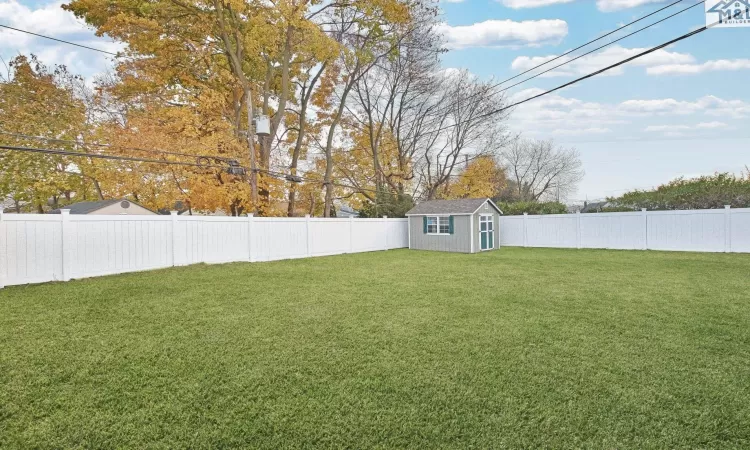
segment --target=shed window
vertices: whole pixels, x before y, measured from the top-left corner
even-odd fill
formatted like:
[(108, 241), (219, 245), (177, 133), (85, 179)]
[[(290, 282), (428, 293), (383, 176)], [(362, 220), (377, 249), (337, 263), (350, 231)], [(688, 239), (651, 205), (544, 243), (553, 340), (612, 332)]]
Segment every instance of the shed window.
[(432, 217), (427, 217), (427, 234), (451, 234), (450, 223), (450, 217), (446, 216), (434, 216)]

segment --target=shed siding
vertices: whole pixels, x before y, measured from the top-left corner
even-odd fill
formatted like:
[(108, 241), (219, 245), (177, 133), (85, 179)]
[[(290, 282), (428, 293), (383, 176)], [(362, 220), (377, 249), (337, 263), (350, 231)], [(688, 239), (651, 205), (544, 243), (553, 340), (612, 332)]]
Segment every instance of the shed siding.
[(454, 216), (454, 235), (429, 235), (423, 233), (423, 216), (410, 216), (409, 221), (411, 245), (410, 248), (414, 249), (470, 253), (470, 216), (466, 215)]

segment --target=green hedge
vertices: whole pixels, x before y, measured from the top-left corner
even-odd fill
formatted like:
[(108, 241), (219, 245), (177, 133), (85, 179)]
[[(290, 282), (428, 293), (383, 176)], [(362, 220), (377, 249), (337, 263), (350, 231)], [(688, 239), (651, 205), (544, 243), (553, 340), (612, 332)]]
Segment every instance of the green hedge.
[(496, 204), (503, 211), (504, 215), (522, 215), (527, 212), (530, 215), (559, 214), (564, 214), (568, 212), (567, 208), (564, 204), (557, 202), (514, 202), (510, 203), (500, 202)]

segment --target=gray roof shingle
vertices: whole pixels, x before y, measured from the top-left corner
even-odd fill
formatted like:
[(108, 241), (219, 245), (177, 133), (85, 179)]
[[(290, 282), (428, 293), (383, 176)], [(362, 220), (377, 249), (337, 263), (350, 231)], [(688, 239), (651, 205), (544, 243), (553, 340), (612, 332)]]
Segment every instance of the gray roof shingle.
[[(69, 209), (71, 214), (78, 214), (85, 215), (110, 205), (125, 201), (141, 206), (131, 200), (120, 198), (122, 199), (113, 199), (98, 201), (94, 201), (80, 202), (69, 205), (61, 209)], [(49, 214), (60, 214), (60, 209), (51, 210)]]
[[(475, 212), (485, 202), (489, 200), (488, 198), (480, 198), (476, 199), (439, 200), (426, 201), (419, 204), (406, 213), (408, 215), (443, 214), (470, 214)], [(490, 201), (491, 205), (500, 212), (502, 212)]]

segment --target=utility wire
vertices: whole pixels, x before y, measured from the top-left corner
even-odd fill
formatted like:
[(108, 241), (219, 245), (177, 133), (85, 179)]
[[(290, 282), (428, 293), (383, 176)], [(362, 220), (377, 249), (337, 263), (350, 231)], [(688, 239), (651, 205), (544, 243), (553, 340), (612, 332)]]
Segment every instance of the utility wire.
[(47, 149), (31, 147), (24, 147), (0, 145), (0, 150), (4, 150), (52, 155), (86, 157), (103, 159), (129, 161), (172, 165), (189, 166), (193, 167), (226, 169), (223, 166), (208, 164), (193, 163), (181, 161), (176, 161), (152, 159), (132, 157), (95, 153), (79, 152), (55, 149)]
[[(588, 74), (546, 91), (528, 98), (474, 117), (472, 120), (475, 120), (494, 115), (498, 113), (533, 100), (547, 95), (567, 87), (610, 70), (659, 50), (673, 44), (698, 34), (717, 24), (718, 22), (708, 26), (704, 26), (669, 41), (608, 66), (604, 68)], [(438, 132), (461, 125), (463, 122), (459, 122), (441, 127), (431, 132)]]
[(24, 30), (1, 24), (0, 23), (0, 27), (8, 29), (15, 31), (24, 33), (51, 40), (75, 46), (107, 54), (114, 56), (119, 56), (118, 54), (104, 50), (79, 44), (64, 40)]
[(212, 158), (216, 156), (194, 154), (186, 153), (174, 152), (156, 149), (147, 149), (136, 147), (119, 146), (110, 144), (90, 143), (78, 141), (43, 137), (9, 132), (0, 130), (0, 134), (17, 137), (17, 138), (37, 140), (48, 142), (63, 143), (85, 146), (92, 146), (105, 148), (130, 150), (143, 152), (195, 158), (203, 158), (207, 157)]
[[(676, 1), (601, 36), (529, 69), (511, 77), (490, 86), (486, 89), (468, 96), (465, 100), (469, 100), (480, 95), (486, 95), (498, 87), (521, 76), (541, 67), (560, 59), (578, 50), (613, 34), (684, 1), (685, 0), (678, 0)], [(704, 3), (702, 0), (691, 6), (651, 24), (646, 26), (608, 43), (600, 46), (584, 54), (564, 62), (552, 68), (520, 81), (497, 92), (498, 93), (503, 92), (537, 77), (554, 69), (570, 63), (574, 61), (629, 37), (644, 31), (656, 25), (683, 13), (692, 8)], [(450, 106), (442, 109), (439, 109), (432, 114), (441, 114), (449, 110)], [(417, 120), (407, 123), (407, 126), (412, 125)]]
[[(588, 45), (601, 40), (609, 36), (630, 26), (682, 2), (683, 0), (678, 0), (635, 20), (618, 28), (599, 37), (589, 41), (573, 49), (529, 69), (514, 76), (504, 80), (494, 85), (494, 87), (497, 87), (534, 70), (566, 56)], [(648, 27), (638, 30), (642, 31)], [(672, 17), (675, 15), (667, 17), (668, 18)], [(609, 44), (613, 43), (618, 41), (614, 41)], [(704, 3), (702, 1), (698, 3)], [(635, 33), (631, 33), (629, 36)]]
[(617, 39), (571, 59), (536, 74), (504, 88), (497, 92), (498, 93), (504, 92), (514, 87), (540, 76), (553, 70), (577, 60), (629, 37), (659, 24), (704, 3), (702, 0), (696, 3), (656, 22), (650, 24), (642, 28)]

